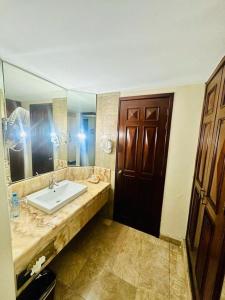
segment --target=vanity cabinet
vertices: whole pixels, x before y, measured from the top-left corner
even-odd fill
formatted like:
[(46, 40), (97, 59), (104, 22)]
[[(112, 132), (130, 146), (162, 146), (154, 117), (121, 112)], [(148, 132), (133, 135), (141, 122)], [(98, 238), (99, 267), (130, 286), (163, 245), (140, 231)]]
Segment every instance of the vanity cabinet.
[(225, 216), (224, 212), (225, 206), (225, 57), (221, 62), (206, 84), (205, 98), (204, 102), (199, 140), (193, 185), (192, 194), (187, 233), (187, 247), (194, 295), (196, 299), (202, 299), (206, 300), (211, 299), (219, 299), (220, 292), (223, 279), (225, 266), (223, 257), (224, 253)]

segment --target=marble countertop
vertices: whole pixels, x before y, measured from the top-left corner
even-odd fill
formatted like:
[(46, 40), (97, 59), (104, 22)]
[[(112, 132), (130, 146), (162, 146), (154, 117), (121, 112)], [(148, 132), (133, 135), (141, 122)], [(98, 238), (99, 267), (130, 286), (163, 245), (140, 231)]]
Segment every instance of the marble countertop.
[[(84, 184), (88, 187), (88, 191), (69, 203), (53, 214), (49, 215), (23, 202), (21, 206), (20, 217), (12, 221), (11, 222), (11, 228), (12, 246), (14, 266), (16, 271), (21, 269), (32, 255), (36, 253), (55, 236), (59, 233), (61, 229), (65, 227), (70, 217), (79, 219), (78, 216), (85, 215), (85, 210), (96, 196), (97, 196), (102, 192), (110, 187), (109, 183), (100, 181), (98, 184), (93, 184), (86, 181), (76, 181)], [(80, 224), (80, 225), (82, 229), (82, 224)]]

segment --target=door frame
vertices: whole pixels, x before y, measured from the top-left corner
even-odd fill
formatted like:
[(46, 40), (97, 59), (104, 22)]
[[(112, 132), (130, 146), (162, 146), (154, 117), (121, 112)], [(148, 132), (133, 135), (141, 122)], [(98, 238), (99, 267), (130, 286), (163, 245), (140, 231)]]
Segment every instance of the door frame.
[[(119, 100), (118, 114), (117, 127), (116, 149), (116, 154), (115, 175), (115, 189), (113, 201), (113, 219), (115, 219), (115, 204), (117, 196), (117, 182), (118, 162), (118, 158), (119, 136), (120, 117), (121, 111), (121, 104), (123, 101), (142, 100), (146, 99), (165, 98), (170, 98), (169, 100), (168, 121), (168, 125), (165, 140), (166, 138), (165, 149), (165, 155), (163, 165), (164, 176), (163, 178), (164, 182), (163, 191), (163, 196), (164, 194), (165, 182), (167, 165), (168, 157), (169, 144), (171, 128), (171, 124), (173, 111), (173, 105), (175, 92), (170, 92), (172, 93), (164, 93), (148, 94), (144, 95), (130, 96), (120, 97)], [(161, 222), (162, 209), (161, 207), (160, 224)], [(162, 206), (163, 204), (164, 196), (162, 200)], [(160, 235), (160, 231), (159, 229), (159, 233)]]

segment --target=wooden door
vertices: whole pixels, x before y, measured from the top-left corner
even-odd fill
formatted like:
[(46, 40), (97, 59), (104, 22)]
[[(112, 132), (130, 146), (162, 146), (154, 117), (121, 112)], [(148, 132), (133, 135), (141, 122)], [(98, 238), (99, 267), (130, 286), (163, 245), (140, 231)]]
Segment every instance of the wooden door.
[[(14, 151), (10, 149), (9, 150), (9, 155), (10, 169), (10, 173), (11, 179), (13, 182), (16, 181), (21, 180), (25, 178), (24, 161), (24, 151), (23, 149), (19, 151)], [(18, 107), (21, 107), (21, 102), (8, 99), (6, 99), (6, 109), (7, 117), (9, 117), (12, 112)]]
[(162, 94), (158, 95), (142, 96), (134, 97), (120, 98), (120, 106), (118, 132), (117, 159), (116, 174), (116, 183), (114, 217), (115, 220), (158, 237), (159, 233), (163, 196), (165, 176), (172, 110), (173, 98), (173, 94)]
[(51, 134), (54, 130), (53, 126), (52, 113), (52, 104), (31, 104), (30, 107), (31, 136), (32, 154), (32, 163), (33, 175), (36, 175), (36, 173), (42, 174), (43, 173), (53, 171), (54, 167), (53, 154), (53, 145), (51, 141)]
[(221, 67), (208, 83), (206, 88), (205, 101), (203, 110), (202, 123), (196, 165), (195, 177), (192, 194), (192, 198), (187, 235), (187, 245), (194, 287), (195, 295), (197, 299), (217, 299), (214, 295), (218, 294), (217, 279), (220, 259), (223, 254), (223, 245), (225, 225), (224, 218), (225, 186), (225, 68)]

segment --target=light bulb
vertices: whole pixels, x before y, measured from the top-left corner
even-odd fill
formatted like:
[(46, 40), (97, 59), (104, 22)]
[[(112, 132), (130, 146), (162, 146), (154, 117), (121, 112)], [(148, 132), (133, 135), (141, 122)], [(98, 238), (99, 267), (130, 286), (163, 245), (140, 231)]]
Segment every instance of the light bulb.
[(80, 140), (82, 140), (86, 139), (86, 135), (84, 133), (80, 132), (81, 133), (77, 133), (79, 134), (77, 135)]
[(20, 132), (20, 136), (21, 138), (25, 138), (27, 135), (27, 133), (25, 131), (21, 130)]

